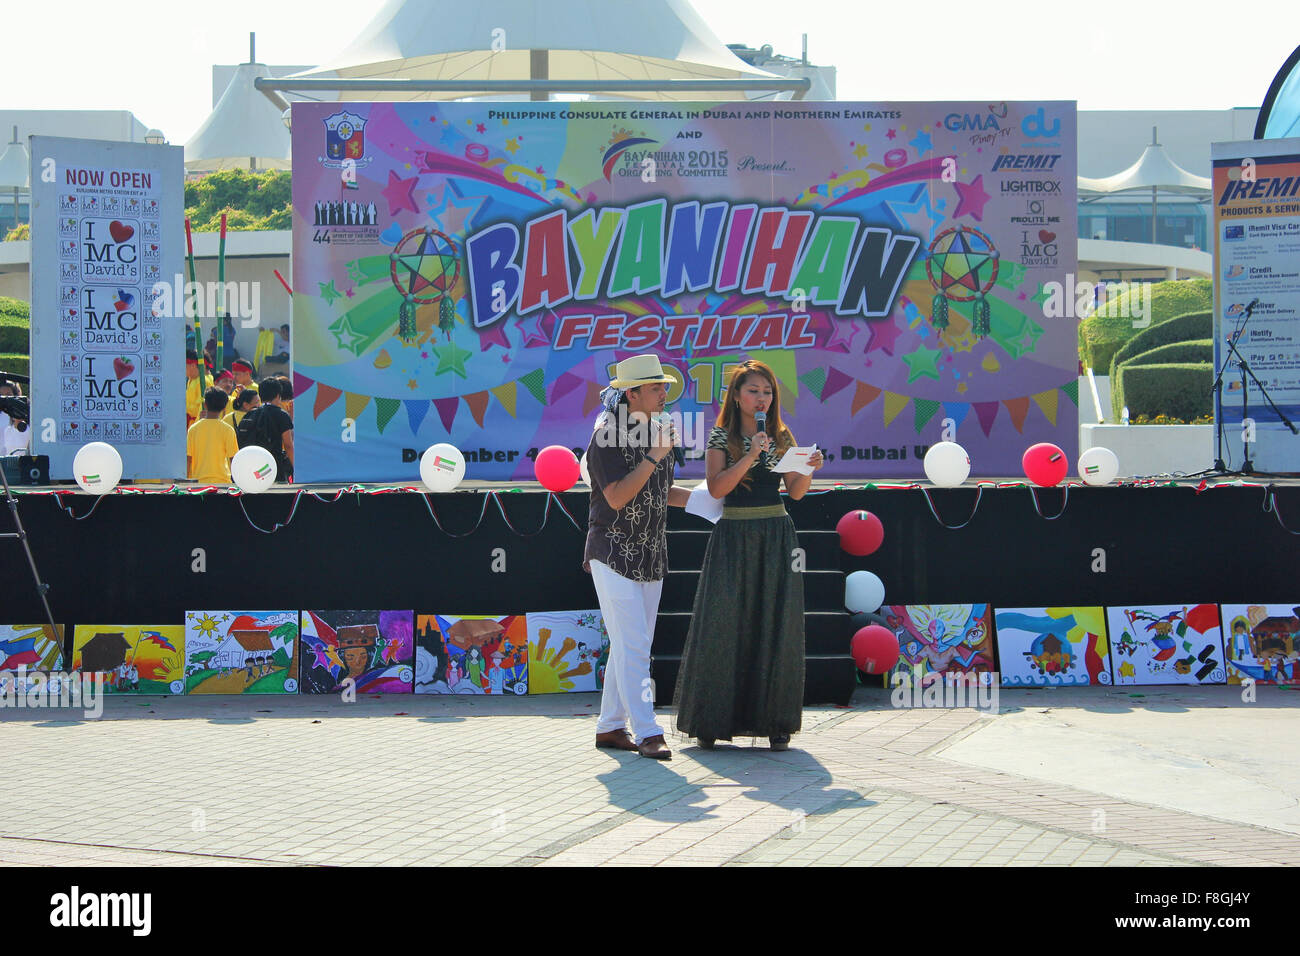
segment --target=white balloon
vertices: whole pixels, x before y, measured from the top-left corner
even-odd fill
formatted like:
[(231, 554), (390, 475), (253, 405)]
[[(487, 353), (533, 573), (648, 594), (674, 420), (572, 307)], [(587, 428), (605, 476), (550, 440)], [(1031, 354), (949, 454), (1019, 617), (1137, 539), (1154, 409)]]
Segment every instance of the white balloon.
[(926, 453), (923, 463), (926, 476), (938, 487), (955, 487), (961, 485), (970, 474), (970, 459), (964, 448), (955, 442), (943, 441), (932, 446)]
[(231, 472), (232, 480), (243, 493), (254, 494), (264, 492), (275, 483), (278, 473), (278, 467), (274, 457), (269, 450), (261, 446), (249, 445), (239, 450), (231, 461)]
[(846, 579), (845, 606), (852, 612), (874, 613), (881, 607), (885, 598), (884, 584), (878, 576), (868, 571), (861, 570), (850, 573)]
[(439, 443), (429, 447), (420, 458), (420, 473), (422, 482), (433, 492), (450, 492), (463, 480), (465, 472), (465, 459), (461, 452), (454, 446), (448, 443)]
[(101, 495), (109, 493), (116, 487), (122, 476), (123, 464), (119, 453), (112, 445), (102, 442), (91, 442), (81, 447), (75, 455), (73, 465), (74, 477), (82, 489), (90, 494)]
[(588, 469), (586, 452), (584, 453), (579, 461), (582, 481), (589, 487), (591, 486), (591, 481)]
[(1097, 446), (1088, 449), (1081, 454), (1078, 461), (1078, 474), (1086, 484), (1099, 486), (1108, 484), (1117, 477), (1119, 469), (1118, 457), (1108, 448)]

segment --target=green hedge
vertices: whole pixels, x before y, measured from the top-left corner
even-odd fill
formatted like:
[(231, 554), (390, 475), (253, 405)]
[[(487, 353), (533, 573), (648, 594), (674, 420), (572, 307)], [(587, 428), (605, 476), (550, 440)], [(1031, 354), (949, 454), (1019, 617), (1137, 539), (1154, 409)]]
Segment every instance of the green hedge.
[(1125, 364), (1135, 365), (1144, 365), (1200, 363), (1213, 363), (1213, 342), (1209, 338), (1191, 341), (1168, 343), (1141, 353), (1126, 361)]
[[(0, 371), (26, 376), (30, 376), (30, 361), (27, 355), (4, 354), (0, 353)], [(28, 390), (24, 387), (25, 395)]]
[(221, 212), (227, 212), (227, 226), (230, 231), (291, 229), (292, 221), (290, 176), (287, 170), (255, 172), (235, 169), (217, 172), (185, 184), (186, 216), (191, 219), (194, 232), (219, 231)]
[(0, 325), (6, 324), (8, 320), (16, 321), (25, 326), (30, 323), (30, 305), (26, 301), (10, 297), (0, 296)]
[(1210, 388), (1213, 378), (1213, 363), (1178, 363), (1176, 364), (1142, 365), (1125, 364), (1119, 368), (1118, 382), (1129, 409), (1131, 419), (1143, 413), (1153, 418), (1160, 414), (1188, 420), (1212, 413), (1212, 399)]
[(0, 320), (0, 354), (7, 353), (30, 354), (29, 342), (29, 332), (26, 326), (4, 324)]
[[(1191, 341), (1213, 341), (1212, 317), (1210, 311), (1200, 311), (1177, 316), (1141, 331), (1126, 343), (1114, 354), (1109, 370), (1112, 410), (1115, 422), (1119, 420), (1124, 403), (1124, 393), (1117, 374), (1119, 366), (1145, 353), (1166, 345)], [(1141, 364), (1156, 364), (1148, 361)], [(1212, 354), (1208, 361), (1213, 362)]]
[[(1096, 372), (1110, 368), (1112, 358), (1118, 349), (1145, 329), (1134, 327), (1133, 312), (1140, 311), (1144, 302), (1141, 288), (1130, 290), (1107, 303), (1099, 312), (1080, 321), (1078, 334), (1081, 360)], [(1212, 306), (1212, 282), (1208, 279), (1171, 280), (1153, 284), (1150, 292), (1150, 326), (1158, 325), (1183, 314), (1209, 310)]]

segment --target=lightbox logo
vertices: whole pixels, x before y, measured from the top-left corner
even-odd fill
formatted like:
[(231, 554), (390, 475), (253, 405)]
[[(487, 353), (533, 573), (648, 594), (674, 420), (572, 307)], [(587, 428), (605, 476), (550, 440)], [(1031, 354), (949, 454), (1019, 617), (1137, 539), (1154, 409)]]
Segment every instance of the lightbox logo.
[(624, 130), (623, 138), (619, 139), (606, 149), (602, 158), (602, 166), (603, 174), (607, 181), (611, 181), (613, 170), (619, 158), (630, 149), (634, 147), (648, 144), (657, 145), (656, 141), (645, 137), (633, 137)]

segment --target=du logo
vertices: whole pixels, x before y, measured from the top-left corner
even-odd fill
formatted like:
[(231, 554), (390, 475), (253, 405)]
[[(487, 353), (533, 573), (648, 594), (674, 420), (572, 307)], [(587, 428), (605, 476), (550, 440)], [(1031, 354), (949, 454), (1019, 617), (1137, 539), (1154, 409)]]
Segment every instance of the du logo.
[(1040, 106), (1036, 111), (1025, 116), (1021, 124), (1021, 130), (1027, 136), (1033, 138), (1052, 138), (1060, 135), (1061, 123), (1060, 119), (1055, 119), (1048, 125), (1043, 107)]
[(320, 159), (323, 166), (330, 168), (342, 168), (347, 160), (358, 166), (365, 166), (372, 160), (364, 156), (364, 129), (367, 119), (355, 113), (345, 111), (331, 115), (323, 121), (326, 128), (326, 157)]

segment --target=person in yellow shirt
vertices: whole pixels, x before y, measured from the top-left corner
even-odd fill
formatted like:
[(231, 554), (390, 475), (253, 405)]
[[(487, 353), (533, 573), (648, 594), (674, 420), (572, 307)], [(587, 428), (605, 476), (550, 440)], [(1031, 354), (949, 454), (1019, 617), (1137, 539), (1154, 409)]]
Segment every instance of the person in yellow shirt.
[(199, 419), (187, 431), (188, 477), (202, 484), (226, 484), (231, 484), (230, 459), (239, 451), (234, 429), (220, 419), (229, 400), (225, 391), (215, 386), (209, 388), (204, 395), (204, 410)]
[(203, 397), (200, 391), (198, 359), (197, 353), (193, 350), (187, 350), (186, 370), (187, 376), (186, 399), (186, 406), (187, 428), (196, 422), (202, 413), (203, 403)]
[(233, 428), (237, 428), (243, 417), (260, 405), (260, 399), (257, 387), (253, 386), (236, 393), (231, 403), (231, 410), (221, 419)]

